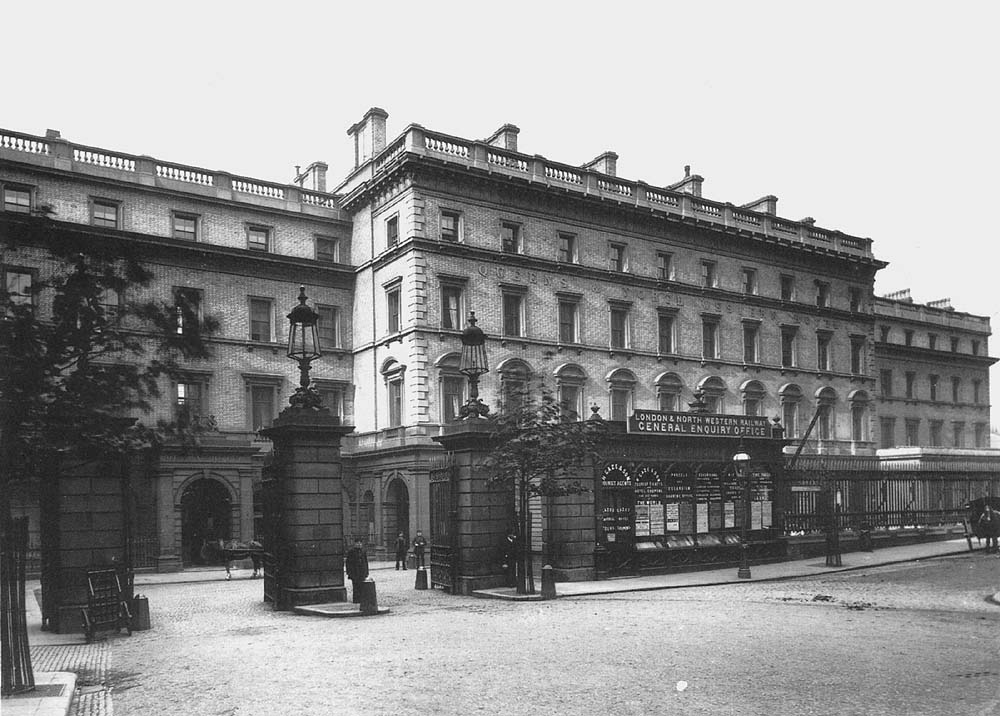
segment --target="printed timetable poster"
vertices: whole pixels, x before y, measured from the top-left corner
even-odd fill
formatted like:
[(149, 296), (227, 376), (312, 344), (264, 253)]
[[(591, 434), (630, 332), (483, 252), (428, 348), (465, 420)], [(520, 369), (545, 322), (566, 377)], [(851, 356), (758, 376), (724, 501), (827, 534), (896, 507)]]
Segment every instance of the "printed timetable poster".
[(665, 505), (665, 526), (667, 532), (676, 532), (680, 531), (680, 521), (679, 504), (675, 503), (669, 503)]

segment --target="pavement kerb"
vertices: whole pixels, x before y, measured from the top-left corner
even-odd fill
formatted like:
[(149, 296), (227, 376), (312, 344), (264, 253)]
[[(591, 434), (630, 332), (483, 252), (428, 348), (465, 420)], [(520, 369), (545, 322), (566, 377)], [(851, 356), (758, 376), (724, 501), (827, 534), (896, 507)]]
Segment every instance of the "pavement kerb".
[[(34, 672), (36, 690), (16, 695), (4, 697), (2, 701), (2, 713), (6, 716), (64, 716), (70, 712), (76, 689), (77, 675), (72, 672)], [(57, 685), (62, 687), (58, 695), (42, 695)]]

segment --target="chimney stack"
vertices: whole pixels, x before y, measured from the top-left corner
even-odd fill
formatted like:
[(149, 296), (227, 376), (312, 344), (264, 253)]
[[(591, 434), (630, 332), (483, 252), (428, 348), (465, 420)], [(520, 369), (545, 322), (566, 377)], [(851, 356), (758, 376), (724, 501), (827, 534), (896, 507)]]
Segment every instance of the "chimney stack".
[(380, 152), (386, 145), (386, 120), (389, 114), (379, 107), (372, 107), (364, 116), (362, 120), (353, 125), (348, 129), (347, 134), (353, 137), (355, 145), (355, 168), (357, 168)]
[(772, 195), (768, 195), (759, 199), (745, 204), (739, 207), (773, 216), (776, 216), (776, 205), (778, 198)]
[(517, 139), (520, 129), (514, 125), (507, 123), (502, 126), (488, 138), (484, 142), (489, 145), (514, 152), (518, 152)]
[(591, 161), (582, 166), (583, 169), (588, 169), (614, 177), (616, 174), (616, 164), (619, 155), (612, 151), (606, 151)]
[(698, 197), (702, 197), (702, 184), (704, 180), (702, 176), (696, 174), (692, 175), (690, 165), (684, 165), (684, 171), (685, 175), (683, 180), (667, 187), (667, 189), (689, 194)]
[(317, 161), (309, 165), (304, 172), (298, 172), (298, 166), (294, 183), (305, 189), (321, 192), (326, 192), (326, 175), (328, 170), (328, 166), (325, 162)]

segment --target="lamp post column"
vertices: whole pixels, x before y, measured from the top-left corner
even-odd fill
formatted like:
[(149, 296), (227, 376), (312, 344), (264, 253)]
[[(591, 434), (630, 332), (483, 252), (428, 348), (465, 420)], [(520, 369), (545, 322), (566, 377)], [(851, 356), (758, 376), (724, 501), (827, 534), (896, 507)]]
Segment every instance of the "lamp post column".
[(751, 519), (750, 498), (750, 455), (745, 451), (741, 437), (737, 454), (733, 456), (733, 462), (738, 475), (742, 480), (743, 516), (741, 528), (740, 547), (740, 563), (737, 575), (739, 579), (751, 579), (748, 550), (748, 532)]

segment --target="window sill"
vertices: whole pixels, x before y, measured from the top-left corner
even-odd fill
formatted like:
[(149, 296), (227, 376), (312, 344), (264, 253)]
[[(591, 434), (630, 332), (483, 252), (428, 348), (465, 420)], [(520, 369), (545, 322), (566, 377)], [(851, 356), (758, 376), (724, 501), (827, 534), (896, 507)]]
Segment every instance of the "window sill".
[(268, 341), (251, 341), (245, 343), (247, 352), (251, 353), (257, 350), (271, 350), (272, 354), (277, 355), (284, 345)]

